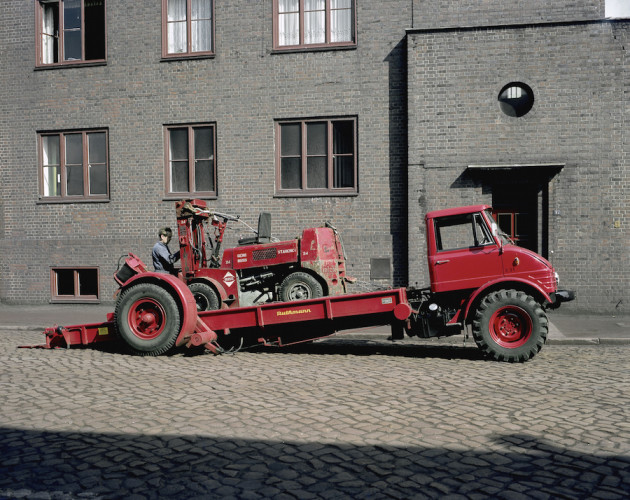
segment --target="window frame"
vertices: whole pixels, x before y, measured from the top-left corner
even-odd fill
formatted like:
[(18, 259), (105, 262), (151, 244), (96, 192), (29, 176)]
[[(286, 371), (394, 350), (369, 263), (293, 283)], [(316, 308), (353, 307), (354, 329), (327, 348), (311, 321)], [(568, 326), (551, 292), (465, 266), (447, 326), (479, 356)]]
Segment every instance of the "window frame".
[[(275, 121), (275, 196), (282, 197), (345, 196), (358, 196), (358, 118), (354, 116), (337, 116), (335, 117), (320, 117), (296, 119), (280, 119)], [(332, 128), (334, 122), (352, 122), (353, 132), (353, 150), (352, 154), (353, 162), (353, 187), (333, 188), (334, 178), (334, 157)], [(307, 163), (308, 158), (313, 156), (308, 154), (306, 128), (308, 124), (326, 122), (327, 128), (327, 149), (326, 156), (327, 188), (308, 188)], [(301, 143), (300, 150), (301, 188), (282, 188), (282, 136), (281, 127), (288, 124), (300, 124)]]
[[(50, 281), (51, 303), (100, 303), (100, 268), (96, 266), (55, 266), (50, 268)], [(80, 295), (80, 273), (83, 271), (96, 271), (96, 294)], [(73, 281), (74, 295), (65, 295), (59, 294), (59, 276), (58, 271), (73, 271)]]
[[(214, 199), (218, 197), (217, 174), (217, 132), (216, 122), (203, 122), (201, 123), (170, 124), (164, 125), (164, 169), (165, 191), (165, 199), (180, 199), (183, 197), (190, 197), (208, 199)], [(195, 184), (194, 168), (196, 159), (194, 154), (195, 150), (194, 134), (194, 130), (198, 128), (208, 128), (209, 126), (212, 130), (212, 137), (213, 141), (212, 154), (212, 176), (214, 187), (214, 191), (194, 191), (189, 188)], [(170, 131), (175, 129), (187, 129), (188, 145), (188, 179), (189, 191), (172, 191), (170, 149)]]
[[(84, 66), (105, 64), (107, 60), (107, 0), (103, 0), (103, 35), (104, 57), (100, 59), (85, 59), (86, 46), (85, 13), (85, 0), (80, 0), (81, 4), (81, 59), (67, 60), (64, 59), (64, 36), (63, 2), (66, 0), (35, 0), (35, 6), (36, 62), (35, 66), (38, 68), (51, 68), (73, 66)], [(50, 63), (43, 62), (44, 51), (42, 38), (44, 34), (43, 29), (43, 18), (44, 4), (57, 3), (59, 7), (58, 32), (58, 50), (59, 61)]]
[[(38, 166), (39, 188), (39, 203), (65, 203), (88, 202), (108, 202), (110, 198), (110, 191), (111, 187), (110, 180), (109, 135), (109, 130), (105, 128), (97, 128), (93, 129), (86, 129), (55, 131), (38, 131)], [(67, 169), (65, 145), (66, 136), (81, 134), (82, 144), (83, 195), (67, 195)], [(106, 194), (90, 194), (90, 174), (89, 147), (88, 134), (105, 133), (105, 168)], [(52, 196), (45, 195), (44, 168), (44, 137), (55, 137), (59, 137), (59, 170), (60, 194)], [(102, 165), (102, 163), (93, 162), (97, 165)]]
[(178, 53), (168, 53), (168, 0), (162, 0), (162, 56), (163, 60), (191, 59), (198, 58), (210, 58), (215, 56), (216, 50), (215, 25), (215, 0), (211, 0), (211, 50), (207, 51), (191, 51), (192, 43), (192, 22), (191, 15), (192, 7), (191, 0), (186, 0), (186, 17), (187, 51)]
[[(493, 237), (490, 229), (480, 213), (466, 213), (441, 217), (434, 220), (434, 228), (436, 251), (437, 253), (458, 251), (465, 250), (472, 250), (490, 246), (495, 246), (496, 242)], [(444, 236), (452, 238), (451, 233), (447, 234), (445, 230), (454, 227), (458, 227), (456, 235), (459, 240), (461, 238), (466, 240), (466, 244), (459, 246), (451, 246), (445, 247)], [(478, 234), (479, 229), (482, 234)]]
[(309, 44), (304, 43), (305, 5), (305, 0), (299, 0), (299, 31), (300, 43), (293, 45), (280, 45), (280, 23), (279, 0), (273, 0), (273, 50), (278, 52), (293, 51), (306, 51), (328, 49), (334, 49), (355, 48), (357, 44), (357, 0), (351, 0), (351, 23), (352, 41), (331, 42), (331, 35), (331, 0), (325, 0), (325, 21), (326, 27), (325, 42)]

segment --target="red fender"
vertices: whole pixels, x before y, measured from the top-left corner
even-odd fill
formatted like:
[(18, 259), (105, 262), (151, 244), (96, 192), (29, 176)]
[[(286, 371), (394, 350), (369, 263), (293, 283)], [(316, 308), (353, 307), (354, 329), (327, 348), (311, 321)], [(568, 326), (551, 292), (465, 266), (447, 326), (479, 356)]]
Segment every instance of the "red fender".
[(479, 296), (484, 294), (487, 289), (497, 284), (502, 283), (508, 285), (511, 283), (521, 283), (530, 288), (534, 289), (538, 292), (549, 302), (553, 302), (548, 293), (540, 286), (530, 281), (520, 278), (512, 278), (508, 280), (501, 278), (489, 282), (475, 291), (468, 299), (464, 313), (463, 318), (468, 320), (471, 306)]
[(143, 272), (132, 277), (125, 282), (125, 289), (138, 282), (157, 282), (174, 293), (180, 307), (182, 316), (182, 326), (175, 344), (179, 346), (187, 342), (195, 330), (198, 318), (196, 302), (192, 293), (184, 282), (175, 276), (166, 273), (148, 272)]

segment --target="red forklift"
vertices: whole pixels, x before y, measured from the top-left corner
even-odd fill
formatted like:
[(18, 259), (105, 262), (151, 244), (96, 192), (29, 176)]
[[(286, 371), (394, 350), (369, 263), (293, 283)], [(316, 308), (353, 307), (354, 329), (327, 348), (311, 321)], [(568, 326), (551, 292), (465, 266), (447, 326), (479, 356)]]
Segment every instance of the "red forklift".
[[(345, 259), (341, 239), (335, 228), (328, 222), (322, 227), (304, 229), (299, 237), (286, 241), (279, 241), (271, 236), (271, 215), (265, 212), (260, 214), (257, 231), (252, 230), (255, 236), (238, 239), (238, 247), (226, 249), (221, 253), (224, 235), (229, 223), (241, 222), (240, 217), (225, 214), (209, 209), (204, 200), (181, 200), (175, 204), (181, 263), (180, 278), (188, 285), (194, 296), (199, 311), (259, 304), (278, 301), (286, 302), (347, 293), (346, 283), (354, 280), (346, 276)], [(117, 279), (120, 285), (124, 285), (124, 281)]]

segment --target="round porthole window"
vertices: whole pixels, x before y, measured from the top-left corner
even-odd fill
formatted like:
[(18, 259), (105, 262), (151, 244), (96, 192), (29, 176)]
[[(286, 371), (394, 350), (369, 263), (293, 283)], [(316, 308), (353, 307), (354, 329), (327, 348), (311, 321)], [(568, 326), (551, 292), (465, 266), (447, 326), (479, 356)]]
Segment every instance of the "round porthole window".
[(514, 82), (503, 87), (498, 97), (499, 104), (502, 112), (511, 117), (520, 117), (525, 115), (532, 109), (534, 102), (534, 97), (532, 89), (524, 83)]

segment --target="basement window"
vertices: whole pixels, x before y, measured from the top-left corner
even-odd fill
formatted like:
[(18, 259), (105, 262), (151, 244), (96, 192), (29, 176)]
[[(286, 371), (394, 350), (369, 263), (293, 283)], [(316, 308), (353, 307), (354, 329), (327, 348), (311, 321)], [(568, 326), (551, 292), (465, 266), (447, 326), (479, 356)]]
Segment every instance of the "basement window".
[(99, 302), (99, 269), (90, 267), (73, 268), (67, 267), (51, 268), (51, 302)]
[(106, 60), (105, 0), (37, 0), (36, 5), (36, 16), (38, 41), (37, 45), (37, 66), (45, 66), (75, 64)]

